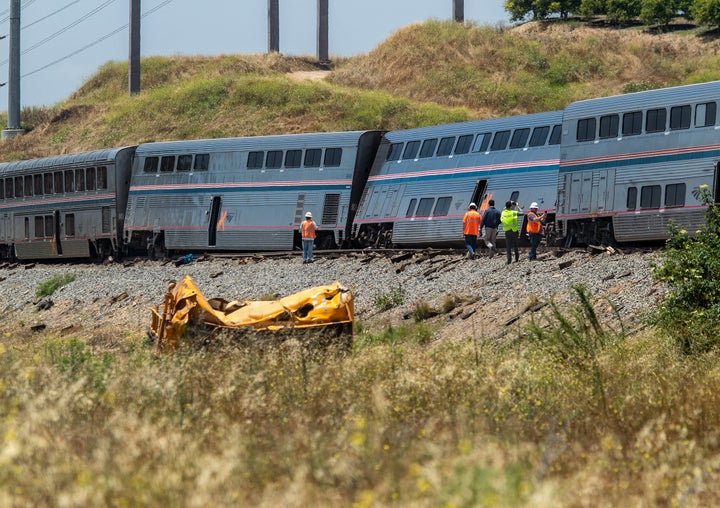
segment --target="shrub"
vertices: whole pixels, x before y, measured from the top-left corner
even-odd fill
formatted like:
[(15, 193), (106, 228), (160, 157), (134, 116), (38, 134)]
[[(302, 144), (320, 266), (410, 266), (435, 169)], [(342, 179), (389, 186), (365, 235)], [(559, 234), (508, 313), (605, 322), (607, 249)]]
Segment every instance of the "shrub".
[[(720, 263), (720, 209), (716, 206), (708, 206), (706, 213), (706, 220), (701, 229), (691, 236), (687, 231), (671, 224), (665, 251), (661, 256), (661, 262), (653, 266), (653, 274), (656, 280), (664, 282), (669, 286), (669, 294), (652, 315), (650, 321), (658, 326), (677, 342), (683, 352), (688, 354), (709, 351), (720, 344)], [(706, 186), (700, 188), (702, 202), (707, 205), (712, 204), (712, 198)]]
[(39, 283), (35, 292), (36, 297), (44, 297), (52, 295), (59, 288), (75, 280), (76, 276), (75, 274), (67, 273), (60, 275), (56, 275)]
[(381, 311), (385, 311), (401, 305), (404, 301), (405, 295), (405, 290), (401, 287), (396, 287), (391, 289), (387, 293), (383, 293), (375, 296), (374, 303), (375, 308)]

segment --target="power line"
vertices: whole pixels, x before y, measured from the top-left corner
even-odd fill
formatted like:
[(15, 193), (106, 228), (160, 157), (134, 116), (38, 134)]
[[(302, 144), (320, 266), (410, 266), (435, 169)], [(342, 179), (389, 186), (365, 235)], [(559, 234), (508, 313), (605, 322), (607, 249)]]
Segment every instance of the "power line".
[(22, 27), (21, 29), (29, 28), (30, 27), (62, 11), (79, 2), (81, 0), (75, 0), (71, 2), (53, 12), (42, 17)]
[[(128, 28), (129, 24), (128, 22), (107, 34), (84, 46), (66, 55), (32, 71), (22, 75), (23, 78), (29, 76), (46, 69), (78, 54), (121, 32)], [(174, 0), (163, 0), (161, 3), (142, 14), (141, 19), (155, 12), (166, 5), (172, 2)]]

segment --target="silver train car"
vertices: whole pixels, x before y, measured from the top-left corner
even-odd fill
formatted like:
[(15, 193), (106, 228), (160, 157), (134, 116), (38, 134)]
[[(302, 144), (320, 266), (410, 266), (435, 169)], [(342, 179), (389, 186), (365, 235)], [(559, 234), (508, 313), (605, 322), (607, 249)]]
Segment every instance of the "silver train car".
[(718, 203), (718, 162), (720, 158), (720, 138), (717, 111), (720, 94), (720, 81), (654, 90), (582, 101), (571, 104), (564, 111), (563, 128), (558, 185), (558, 207), (556, 218), (558, 234), (568, 246), (574, 243), (596, 244), (618, 242), (661, 240), (667, 238), (669, 221), (690, 231), (695, 231), (705, 219), (700, 190), (705, 184)]
[(350, 132), (305, 134), (148, 143), (139, 146), (135, 154), (124, 233), (125, 243), (129, 250), (147, 250), (151, 255), (171, 251), (257, 251), (290, 250), (300, 245), (298, 227), (306, 212), (310, 211), (319, 227), (316, 243), (320, 248), (333, 248), (345, 242), (381, 137), (381, 131), (357, 131)]
[(131, 167), (135, 146), (0, 164), (0, 258), (28, 260), (42, 259), (102, 257), (120, 253)]
[(474, 121), (397, 131), (386, 132), (378, 152), (378, 156), (367, 182), (353, 228), (352, 236), (355, 245), (375, 247), (453, 245), (462, 243), (462, 218), (470, 202), (475, 202), (482, 213), (490, 199), (495, 199), (496, 208), (502, 210), (506, 201), (516, 201), (526, 208), (534, 201), (539, 203), (541, 211), (548, 212), (550, 219), (555, 213), (555, 208), (561, 137), (562, 110), (507, 118)]

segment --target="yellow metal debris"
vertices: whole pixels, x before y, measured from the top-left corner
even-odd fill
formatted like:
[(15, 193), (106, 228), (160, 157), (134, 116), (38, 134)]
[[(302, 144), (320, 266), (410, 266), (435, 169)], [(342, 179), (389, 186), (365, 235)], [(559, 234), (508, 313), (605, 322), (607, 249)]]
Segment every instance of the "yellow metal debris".
[(206, 299), (190, 276), (185, 276), (178, 284), (170, 283), (162, 305), (151, 308), (151, 323), (150, 332), (155, 340), (157, 351), (171, 351), (176, 349), (188, 326), (201, 324), (220, 329), (245, 329), (270, 332), (304, 330), (308, 332), (315, 328), (322, 329), (330, 326), (341, 327), (345, 334), (349, 333), (352, 342), (353, 304), (352, 293), (338, 282), (329, 285), (310, 288), (278, 300), (270, 301), (257, 301), (251, 300), (227, 302), (221, 299)]

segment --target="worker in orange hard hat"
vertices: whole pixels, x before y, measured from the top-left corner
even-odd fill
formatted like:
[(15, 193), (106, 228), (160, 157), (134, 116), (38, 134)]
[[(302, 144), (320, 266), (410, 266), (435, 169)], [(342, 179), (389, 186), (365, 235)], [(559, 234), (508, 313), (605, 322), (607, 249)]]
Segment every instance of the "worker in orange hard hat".
[(314, 241), (316, 236), (317, 225), (313, 220), (311, 211), (305, 214), (305, 220), (301, 223), (300, 230), (302, 238), (303, 264), (312, 263), (313, 261), (312, 254)]
[(466, 257), (473, 259), (475, 256), (475, 252), (476, 244), (481, 222), (481, 217), (477, 209), (477, 205), (474, 203), (470, 203), (468, 209), (463, 218), (463, 231), (467, 252)]
[(538, 202), (533, 202), (530, 206), (530, 210), (527, 214), (527, 219), (528, 221), (526, 227), (530, 242), (529, 261), (536, 260), (536, 254), (537, 248), (541, 240), (541, 230), (546, 218), (546, 214), (538, 214)]

